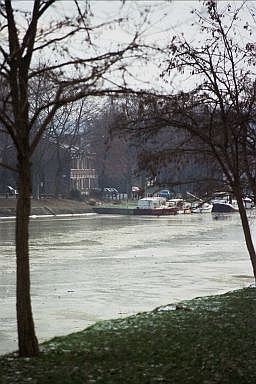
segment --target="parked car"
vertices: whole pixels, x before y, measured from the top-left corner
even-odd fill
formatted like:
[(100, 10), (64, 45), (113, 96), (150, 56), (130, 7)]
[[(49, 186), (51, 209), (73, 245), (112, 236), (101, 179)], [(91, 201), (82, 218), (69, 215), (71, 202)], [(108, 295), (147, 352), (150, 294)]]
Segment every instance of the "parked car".
[(167, 199), (170, 199), (172, 195), (172, 194), (169, 190), (165, 189), (166, 190), (161, 190), (158, 194), (159, 197), (163, 197)]
[(104, 190), (104, 192), (106, 195), (117, 196), (119, 193), (117, 189), (112, 187), (105, 187)]

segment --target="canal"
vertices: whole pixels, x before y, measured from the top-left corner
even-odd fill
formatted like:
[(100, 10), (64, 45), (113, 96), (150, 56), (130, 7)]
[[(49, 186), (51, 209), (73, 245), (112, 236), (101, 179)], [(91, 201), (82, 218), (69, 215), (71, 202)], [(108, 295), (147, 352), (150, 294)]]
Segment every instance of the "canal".
[[(238, 214), (224, 215), (201, 214), (160, 217), (107, 216), (94, 214), (89, 214), (85, 216), (32, 218), (30, 244), (31, 250), (31, 266), (32, 300), (35, 323), (40, 342), (56, 335), (62, 335), (80, 330), (99, 320), (127, 316), (142, 311), (151, 310), (158, 306), (200, 296), (219, 293), (247, 286), (254, 281)], [(0, 354), (17, 349), (15, 302), (15, 273), (14, 220), (0, 218)], [(255, 223), (252, 217), (251, 224), (253, 233)]]

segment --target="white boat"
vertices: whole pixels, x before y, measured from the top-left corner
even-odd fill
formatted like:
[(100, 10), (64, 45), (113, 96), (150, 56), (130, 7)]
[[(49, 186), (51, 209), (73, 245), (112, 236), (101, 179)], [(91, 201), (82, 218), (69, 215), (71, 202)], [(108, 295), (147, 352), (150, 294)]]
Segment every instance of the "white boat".
[[(233, 199), (231, 194), (226, 192), (221, 192), (216, 194), (214, 199), (211, 201), (213, 205), (212, 210), (213, 213), (239, 212), (238, 204), (236, 199)], [(243, 200), (245, 208), (248, 209), (252, 209), (253, 207), (253, 201), (249, 197), (245, 197)]]
[(237, 212), (239, 211), (237, 203), (238, 202), (234, 199), (230, 200), (223, 198), (216, 198), (212, 200), (212, 212), (215, 213), (222, 213)]
[(194, 199), (196, 200), (191, 203), (191, 209), (192, 213), (211, 213), (213, 205), (212, 204), (209, 200), (210, 199), (204, 200), (189, 192), (186, 193)]
[(134, 215), (158, 215), (156, 216), (165, 215), (171, 215), (179, 213), (177, 212), (177, 208), (173, 206), (169, 206), (165, 198), (161, 197), (144, 197), (146, 198), (139, 199), (138, 202), (137, 207), (134, 211)]
[(180, 214), (188, 214), (192, 213), (191, 207), (191, 203), (188, 202), (180, 198), (179, 198), (170, 199), (166, 201), (166, 206), (175, 209), (173, 208), (177, 209), (177, 213)]
[(137, 204), (137, 208), (142, 209), (157, 209), (161, 208), (166, 207), (165, 205), (166, 199), (162, 197), (145, 197), (140, 199), (139, 199)]
[(248, 197), (245, 197), (243, 200), (244, 204), (246, 209), (252, 209), (254, 207), (254, 203), (252, 199)]
[(199, 204), (197, 203), (192, 204), (191, 210), (192, 208), (192, 213), (211, 213), (212, 211), (213, 205), (212, 203), (204, 202)]

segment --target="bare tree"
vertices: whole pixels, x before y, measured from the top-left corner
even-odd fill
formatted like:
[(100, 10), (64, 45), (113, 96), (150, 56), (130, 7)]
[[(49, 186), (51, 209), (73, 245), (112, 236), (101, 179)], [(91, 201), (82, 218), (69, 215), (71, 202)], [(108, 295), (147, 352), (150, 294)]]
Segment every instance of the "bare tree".
[[(182, 35), (179, 39), (176, 35), (163, 53), (167, 54), (162, 76), (168, 82), (169, 77), (174, 73), (184, 81), (195, 81), (190, 83), (190, 90), (180, 92), (175, 95), (149, 99), (147, 110), (141, 114), (147, 116), (145, 127), (151, 137), (157, 134), (164, 128), (170, 132), (178, 132), (181, 141), (167, 144), (164, 150), (156, 157), (161, 165), (175, 156), (183, 157), (193, 153), (211, 160), (218, 166), (223, 176), (223, 180), (234, 194), (237, 200), (246, 243), (252, 265), (254, 275), (256, 278), (256, 256), (247, 216), (243, 202), (243, 194), (246, 186), (255, 196), (256, 191), (255, 184), (255, 142), (256, 137), (255, 122), (255, 100), (256, 92), (254, 67), (251, 58), (251, 46), (248, 42), (249, 34), (244, 35), (244, 41), (241, 37), (241, 30), (248, 33), (239, 16), (245, 11), (244, 4), (238, 3), (228, 4), (211, 0), (204, 3), (207, 11), (203, 14), (197, 14), (199, 23), (194, 28), (199, 29), (201, 41), (197, 43), (187, 39)], [(145, 128), (140, 131), (145, 132)]]
[(120, 128), (125, 122), (125, 117), (121, 108), (122, 102), (122, 98), (115, 99), (112, 97), (106, 99), (99, 112), (96, 118), (90, 123), (88, 135), (88, 141), (90, 144), (91, 150), (96, 153), (96, 165), (99, 176), (99, 186), (103, 192), (104, 187), (113, 187), (117, 188), (123, 193), (131, 190), (131, 182), (130, 180), (135, 159), (131, 151), (129, 138), (120, 135)]
[[(31, 180), (31, 158), (42, 136), (49, 126), (58, 110), (65, 105), (89, 96), (98, 96), (126, 91), (125, 84), (117, 84), (119, 77), (111, 77), (114, 71), (125, 71), (126, 62), (138, 53), (137, 34), (127, 44), (120, 44), (115, 48), (105, 50), (101, 47), (97, 48), (94, 32), (98, 32), (110, 25), (119, 24), (123, 22), (122, 18), (95, 25), (91, 15), (89, 2), (81, 3), (75, 0), (71, 14), (62, 16), (51, 15), (50, 10), (54, 12), (54, 6), (58, 8), (59, 2), (52, 0), (35, 0), (29, 4), (30, 11), (20, 9), (21, 3), (8, 0), (0, 1), (1, 34), (6, 36), (0, 47), (1, 60), (0, 65), (0, 78), (5, 87), (0, 102), (0, 121), (3, 128), (11, 138), (17, 153), (17, 164), (15, 168), (6, 164), (0, 164), (12, 169), (17, 173), (18, 185), (18, 194), (16, 216), (17, 302), (17, 319), (19, 352), (20, 356), (34, 356), (38, 354), (39, 350), (31, 308), (29, 260), (29, 228), (30, 202), (32, 185)], [(50, 91), (45, 99), (41, 98), (39, 103), (31, 103), (31, 95), (33, 95), (35, 83), (42, 94), (44, 83)], [(78, 43), (80, 48), (75, 49)]]

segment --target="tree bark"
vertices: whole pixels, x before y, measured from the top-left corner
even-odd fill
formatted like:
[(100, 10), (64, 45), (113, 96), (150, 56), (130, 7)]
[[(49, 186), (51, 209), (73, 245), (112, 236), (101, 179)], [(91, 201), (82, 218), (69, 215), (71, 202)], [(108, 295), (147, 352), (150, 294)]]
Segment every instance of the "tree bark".
[(30, 292), (30, 277), (29, 254), (29, 218), (31, 206), (31, 192), (32, 188), (31, 181), (31, 170), (29, 157), (19, 154), (18, 157), (19, 170), (18, 189), (18, 194), (16, 214), (16, 264), (17, 268), (16, 277), (16, 300), (17, 320), (18, 334), (19, 356), (36, 356), (39, 352), (38, 342), (36, 337), (32, 311)]
[(235, 191), (235, 195), (237, 200), (239, 211), (243, 229), (246, 244), (249, 254), (252, 266), (255, 281), (256, 283), (256, 255), (251, 233), (250, 227), (245, 207), (243, 202), (242, 195), (240, 191)]

